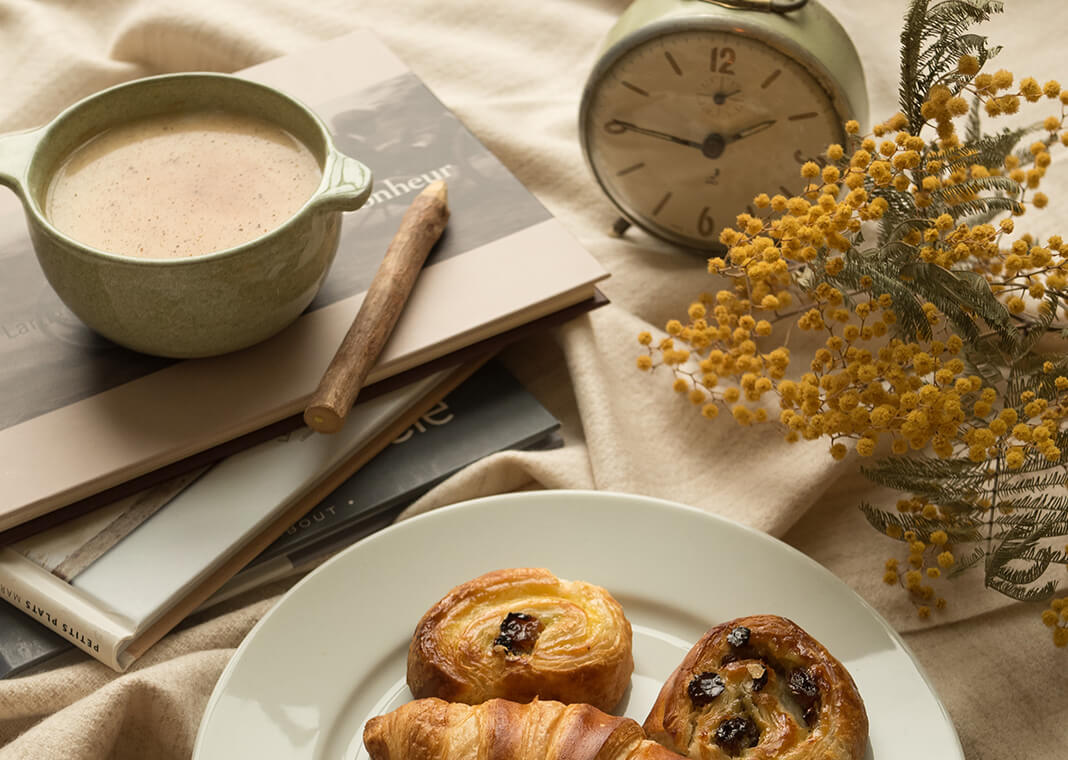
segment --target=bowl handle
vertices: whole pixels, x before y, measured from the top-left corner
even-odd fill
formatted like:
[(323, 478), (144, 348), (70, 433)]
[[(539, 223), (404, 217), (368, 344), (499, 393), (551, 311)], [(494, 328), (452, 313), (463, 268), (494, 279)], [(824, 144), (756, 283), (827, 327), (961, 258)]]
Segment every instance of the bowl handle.
[(316, 206), (330, 210), (351, 211), (360, 208), (371, 194), (373, 180), (371, 170), (359, 161), (335, 150), (328, 157), (324, 168), (325, 186), (313, 200)]
[(0, 135), (0, 185), (8, 186), (21, 196), (25, 194), (26, 173), (31, 159), (39, 141), (43, 128), (22, 131)]

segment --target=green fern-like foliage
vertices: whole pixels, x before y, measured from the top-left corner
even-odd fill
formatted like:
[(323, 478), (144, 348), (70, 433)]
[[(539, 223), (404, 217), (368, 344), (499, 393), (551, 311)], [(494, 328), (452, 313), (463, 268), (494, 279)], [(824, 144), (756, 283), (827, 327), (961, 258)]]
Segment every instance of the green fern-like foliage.
[[(931, 339), (930, 325), (920, 306), (925, 302), (935, 303), (964, 340), (973, 341), (992, 330), (1009, 346), (1016, 338), (1014, 320), (968, 261), (951, 270), (926, 264), (921, 258), (919, 245), (907, 241), (910, 232), (927, 228), (932, 219), (947, 212), (954, 220), (976, 225), (997, 216), (1020, 212), (1021, 186), (1006, 176), (982, 176), (967, 179), (932, 191), (928, 207), (918, 209), (913, 193), (867, 182), (866, 191), (887, 201), (888, 210), (881, 220), (878, 238), (870, 249), (848, 251), (848, 267), (837, 276), (819, 278), (833, 286), (853, 290), (864, 276), (876, 281), (875, 295), (889, 294), (900, 313), (902, 334), (908, 338)], [(985, 37), (967, 32), (971, 25), (984, 21), (1002, 10), (1002, 4), (993, 0), (946, 0), (934, 4), (917, 0), (910, 6), (902, 33), (900, 104), (911, 134), (920, 134), (927, 121), (920, 112), (933, 86), (944, 85), (957, 94), (965, 79), (958, 71), (958, 63), (964, 54), (976, 58), (980, 66), (1000, 50), (989, 46)], [(998, 167), (1034, 127), (1006, 128), (993, 134), (982, 134), (978, 102), (972, 107), (965, 142), (938, 155), (937, 160), (949, 170), (976, 165)], [(924, 173), (921, 168), (914, 179), (922, 180)]]
[[(933, 190), (928, 207), (918, 208), (913, 193), (867, 183), (867, 191), (886, 200), (888, 210), (871, 245), (846, 251), (846, 266), (834, 276), (815, 274), (812, 279), (849, 291), (868, 281), (874, 294), (889, 294), (897, 311), (899, 334), (906, 339), (932, 340), (932, 330), (921, 304), (933, 303), (965, 345), (969, 371), (1000, 392), (999, 406), (1027, 419), (1027, 404), (1038, 398), (1050, 406), (1064, 403), (1064, 389), (1056, 385), (1056, 378), (1068, 372), (1068, 361), (1040, 354), (1039, 341), (1053, 330), (1054, 315), (1061, 311), (1063, 294), (1050, 289), (1040, 307), (1023, 314), (1010, 313), (975, 260), (967, 258), (948, 268), (923, 261), (913, 231), (926, 229), (940, 214), (949, 214), (955, 222), (976, 226), (1020, 212), (1023, 187), (1008, 176), (979, 176)], [(947, 573), (951, 577), (981, 567), (986, 586), (1017, 600), (1036, 601), (1050, 598), (1057, 591), (1057, 569), (1068, 565), (1068, 495), (1065, 462), (1030, 451), (1023, 463), (1010, 468), (1004, 456), (976, 463), (961, 446), (954, 457), (938, 457), (928, 451), (885, 457), (862, 470), (872, 482), (910, 495), (904, 504), (925, 505), (927, 509), (888, 510), (866, 503), (860, 506), (871, 526), (895, 536), (930, 543), (932, 535), (943, 535), (954, 556)], [(989, 0), (912, 1), (901, 33), (900, 108), (911, 135), (931, 126), (921, 109), (935, 86), (946, 86), (955, 95), (963, 92), (968, 79), (957, 70), (962, 56), (973, 56), (981, 65), (999, 51), (971, 29), (1002, 10), (1002, 3)], [(1011, 127), (985, 134), (979, 100), (974, 98), (960, 144), (924, 158), (934, 158), (950, 171), (976, 166), (1001, 167), (1012, 154), (1023, 167), (1033, 160), (1034, 152), (1020, 147), (1021, 141), (1036, 132), (1035, 126)], [(1068, 453), (1068, 431), (1055, 436), (1057, 449)], [(919, 185), (925, 173), (922, 166), (912, 178)]]
[[(873, 483), (910, 494), (914, 501), (935, 507), (934, 513), (891, 511), (864, 502), (860, 507), (871, 526), (895, 536), (913, 536), (924, 542), (940, 530), (958, 552), (965, 551), (952, 566), (951, 577), (981, 565), (986, 586), (1016, 600), (1035, 602), (1051, 598), (1059, 588), (1055, 570), (1068, 566), (1068, 468), (1064, 461), (1032, 453), (1018, 466), (1010, 469), (1004, 456), (992, 461), (976, 462), (964, 455), (947, 458), (926, 455), (888, 456), (861, 470)], [(1054, 361), (1034, 351), (1035, 338), (1046, 331), (1055, 308), (1049, 308), (1008, 358), (995, 347), (978, 353), (1001, 386), (1003, 408), (1013, 409), (1021, 420), (1028, 417), (1027, 405), (1039, 400), (1052, 404), (1063, 403), (1064, 390), (1055, 380), (1068, 370), (1068, 359), (1061, 357)], [(1068, 452), (1068, 430), (1061, 430), (1054, 438), (1057, 449)]]
[(994, 14), (1003, 11), (1003, 4), (994, 0), (946, 0), (932, 4), (924, 0), (916, 0), (909, 8), (900, 38), (901, 54), (899, 100), (902, 113), (906, 116), (911, 134), (918, 134), (926, 120), (920, 113), (921, 107), (932, 87), (937, 84), (947, 84), (955, 92), (959, 90), (963, 80), (957, 72), (957, 64), (962, 55), (974, 55), (981, 66), (1000, 49), (988, 47), (986, 38), (966, 31), (974, 25), (987, 20)]
[[(1002, 459), (992, 465), (973, 463), (964, 456), (951, 459), (908, 456), (884, 458), (863, 471), (872, 482), (911, 494), (915, 498), (938, 507), (937, 515), (925, 518), (922, 513), (894, 512), (863, 503), (860, 508), (871, 525), (882, 532), (913, 534), (921, 541), (929, 541), (934, 533), (942, 530), (957, 553), (968, 552), (955, 562), (951, 574), (958, 574), (982, 565), (987, 586), (1022, 602), (1049, 599), (1057, 590), (1057, 578), (1050, 578), (1053, 567), (1068, 565), (1063, 539), (1068, 533), (1068, 496), (1064, 490), (1065, 476), (1063, 464), (1034, 459), (1017, 470), (1008, 471)], [(1068, 434), (1059, 436), (1058, 446), (1068, 446)]]

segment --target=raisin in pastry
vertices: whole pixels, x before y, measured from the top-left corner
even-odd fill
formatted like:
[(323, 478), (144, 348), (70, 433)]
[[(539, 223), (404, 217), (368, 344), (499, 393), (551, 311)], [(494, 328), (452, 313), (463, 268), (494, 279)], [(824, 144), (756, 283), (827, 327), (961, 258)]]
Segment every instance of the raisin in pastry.
[(793, 622), (771, 614), (736, 619), (712, 628), (694, 646), (663, 686), (644, 726), (649, 737), (676, 752), (697, 760), (725, 760), (732, 758), (791, 760), (856, 760), (863, 756), (868, 736), (868, 720), (860, 694), (846, 668), (819, 643)]
[(620, 604), (603, 588), (585, 582), (560, 580), (546, 569), (518, 568), (493, 571), (455, 587), (426, 613), (418, 624), (408, 650), (407, 683), (415, 698), (436, 697), (449, 701), (476, 704), (495, 697), (524, 703), (535, 697), (567, 703), (585, 702), (608, 712), (619, 702), (628, 685), (633, 668), (631, 627)]

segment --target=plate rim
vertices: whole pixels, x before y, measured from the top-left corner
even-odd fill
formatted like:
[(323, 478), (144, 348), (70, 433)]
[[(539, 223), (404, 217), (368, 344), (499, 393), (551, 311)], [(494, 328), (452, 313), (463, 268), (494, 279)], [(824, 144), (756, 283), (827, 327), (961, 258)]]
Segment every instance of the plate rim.
[(234, 671), (239, 666), (243, 654), (254, 642), (259, 630), (283, 608), (285, 602), (313, 578), (367, 543), (380, 540), (412, 523), (444, 518), (440, 515), (482, 506), (485, 502), (500, 502), (573, 497), (630, 501), (670, 510), (678, 510), (732, 529), (739, 529), (751, 537), (791, 554), (851, 595), (910, 659), (924, 685), (928, 688), (954, 740), (958, 758), (949, 760), (966, 760), (957, 728), (943, 700), (922, 663), (902, 636), (873, 605), (829, 569), (808, 555), (779, 538), (744, 523), (683, 503), (659, 497), (620, 491), (589, 489), (542, 489), (495, 494), (468, 499), (441, 506), (394, 523), (360, 540), (339, 552), (307, 574), (285, 592), (245, 635), (217, 679), (199, 722), (191, 760), (201, 760), (207, 728)]

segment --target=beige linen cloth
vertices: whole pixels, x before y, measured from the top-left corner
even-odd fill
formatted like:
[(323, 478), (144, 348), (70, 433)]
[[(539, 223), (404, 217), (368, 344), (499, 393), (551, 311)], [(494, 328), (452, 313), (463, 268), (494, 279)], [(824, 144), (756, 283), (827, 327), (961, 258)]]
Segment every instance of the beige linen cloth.
[[(788, 446), (770, 429), (739, 429), (727, 420), (710, 425), (671, 392), (666, 374), (645, 375), (635, 371), (636, 334), (682, 315), (693, 296), (709, 287), (702, 262), (632, 231), (622, 241), (606, 234), (616, 216), (585, 168), (577, 139), (576, 115), (581, 90), (599, 44), (628, 0), (191, 0), (163, 3), (146, 0), (48, 1), (0, 0), (0, 132), (38, 125), (83, 95), (121, 81), (175, 70), (236, 70), (366, 25), (393, 48), (613, 274), (603, 288), (613, 304), (506, 353), (505, 362), (564, 422), (565, 447), (551, 452), (498, 454), (453, 477), (410, 508), (409, 515), (467, 498), (526, 488), (589, 488), (645, 494), (676, 500), (752, 525), (790, 542), (835, 572), (900, 629), (940, 693), (971, 759), (1068, 757), (1066, 651), (1054, 649), (1035, 608), (1010, 603), (972, 579), (956, 583), (947, 611), (920, 622), (901, 593), (881, 584), (882, 562), (896, 547), (867, 526), (855, 506), (862, 496), (892, 504), (893, 494), (872, 491), (855, 473), (855, 461), (833, 464), (823, 443)], [(0, 758), (188, 758), (208, 696), (234, 648), (290, 584), (282, 583), (188, 621), (121, 676), (77, 653), (61, 661), (62, 666), (0, 684)], [(997, 62), (1021, 75), (1068, 80), (1068, 57), (1059, 38), (1068, 26), (1068, 8), (1058, 0), (1008, 0), (1008, 12), (987, 30), (1005, 49)], [(896, 111), (897, 37), (905, 1), (827, 0), (861, 50), (875, 118)], [(1068, 185), (1054, 168), (1046, 183), (1053, 202), (1040, 223), (1053, 227), (1068, 203)]]

